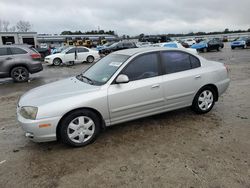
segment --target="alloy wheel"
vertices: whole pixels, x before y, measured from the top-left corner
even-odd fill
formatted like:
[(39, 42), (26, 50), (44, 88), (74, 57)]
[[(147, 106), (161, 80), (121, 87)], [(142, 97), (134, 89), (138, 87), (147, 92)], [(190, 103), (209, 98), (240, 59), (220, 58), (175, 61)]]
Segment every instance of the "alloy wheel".
[(19, 81), (23, 81), (26, 80), (28, 75), (26, 71), (22, 68), (20, 68), (16, 69), (13, 73), (13, 77), (14, 75), (15, 80)]

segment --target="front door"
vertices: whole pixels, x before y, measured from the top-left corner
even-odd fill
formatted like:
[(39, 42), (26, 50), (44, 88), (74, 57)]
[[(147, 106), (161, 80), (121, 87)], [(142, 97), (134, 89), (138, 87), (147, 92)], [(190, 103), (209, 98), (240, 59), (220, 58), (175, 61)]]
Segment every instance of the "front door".
[(125, 121), (134, 119), (155, 113), (164, 105), (163, 89), (161, 83), (161, 77), (159, 74), (159, 59), (157, 53), (150, 53), (148, 54), (140, 55), (134, 59), (122, 70), (120, 74), (124, 74), (128, 76), (130, 81), (128, 83), (120, 84), (115, 83), (110, 85), (108, 89), (108, 97), (110, 116), (112, 124), (119, 123)]

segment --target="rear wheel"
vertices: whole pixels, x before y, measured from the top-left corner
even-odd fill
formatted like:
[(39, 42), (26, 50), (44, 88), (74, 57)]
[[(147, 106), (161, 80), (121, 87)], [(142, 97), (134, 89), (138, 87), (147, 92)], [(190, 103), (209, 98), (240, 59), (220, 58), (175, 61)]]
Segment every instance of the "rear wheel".
[(88, 110), (78, 110), (71, 113), (64, 118), (61, 123), (60, 130), (60, 137), (63, 142), (68, 145), (78, 147), (87, 145), (91, 143), (95, 140), (97, 136), (100, 131), (100, 127), (101, 125), (99, 117), (93, 112)]
[(92, 56), (88, 56), (87, 58), (87, 62), (90, 63), (94, 62), (94, 57)]
[(207, 48), (204, 48), (203, 51), (205, 53), (208, 51)]
[(28, 81), (29, 77), (29, 73), (27, 69), (25, 67), (21, 67), (21, 66), (19, 67), (15, 67), (12, 69), (10, 74), (11, 76), (15, 82), (24, 82)]
[(219, 46), (217, 49), (217, 51), (221, 51), (222, 48)]
[(194, 99), (192, 104), (192, 108), (196, 113), (201, 114), (209, 112), (213, 107), (215, 103), (215, 97), (216, 95), (214, 90), (210, 87), (205, 87), (200, 90), (199, 90)]
[(55, 58), (53, 61), (53, 65), (57, 66), (61, 65), (62, 61), (60, 58)]

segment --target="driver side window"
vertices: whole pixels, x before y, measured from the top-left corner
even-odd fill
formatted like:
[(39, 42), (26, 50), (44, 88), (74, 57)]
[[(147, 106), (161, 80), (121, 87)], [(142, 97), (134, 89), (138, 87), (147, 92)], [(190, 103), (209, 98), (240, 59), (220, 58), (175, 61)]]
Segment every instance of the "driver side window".
[(130, 81), (132, 81), (149, 78), (154, 77), (159, 75), (158, 62), (158, 55), (156, 53), (152, 53), (148, 54), (145, 54), (135, 58), (129, 64), (121, 73), (127, 75)]
[(70, 50), (66, 52), (66, 54), (75, 53), (75, 48), (74, 48), (70, 49)]

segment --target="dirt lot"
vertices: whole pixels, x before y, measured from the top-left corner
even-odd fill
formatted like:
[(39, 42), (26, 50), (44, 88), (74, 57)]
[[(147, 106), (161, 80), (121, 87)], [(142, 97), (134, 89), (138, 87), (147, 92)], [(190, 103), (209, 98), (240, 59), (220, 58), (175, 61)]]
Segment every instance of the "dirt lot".
[(15, 109), (18, 98), (26, 91), (37, 86), (75, 74), (89, 65), (82, 64), (71, 67), (52, 67), (44, 66), (45, 70), (39, 74), (33, 75), (30, 83), (16, 84), (9, 79), (0, 80), (0, 187), (126, 187), (187, 187), (191, 188), (202, 187), (216, 188), (229, 187), (250, 187), (250, 63), (250, 49), (232, 51), (227, 47), (220, 52), (211, 52), (201, 55), (209, 59), (227, 63), (231, 71), (231, 84), (228, 90), (219, 100), (211, 112), (204, 115), (197, 115), (188, 109), (184, 109), (137, 120), (109, 128), (99, 136), (95, 143), (83, 148), (70, 148), (56, 142), (39, 144), (30, 142), (24, 135), (16, 120)]

